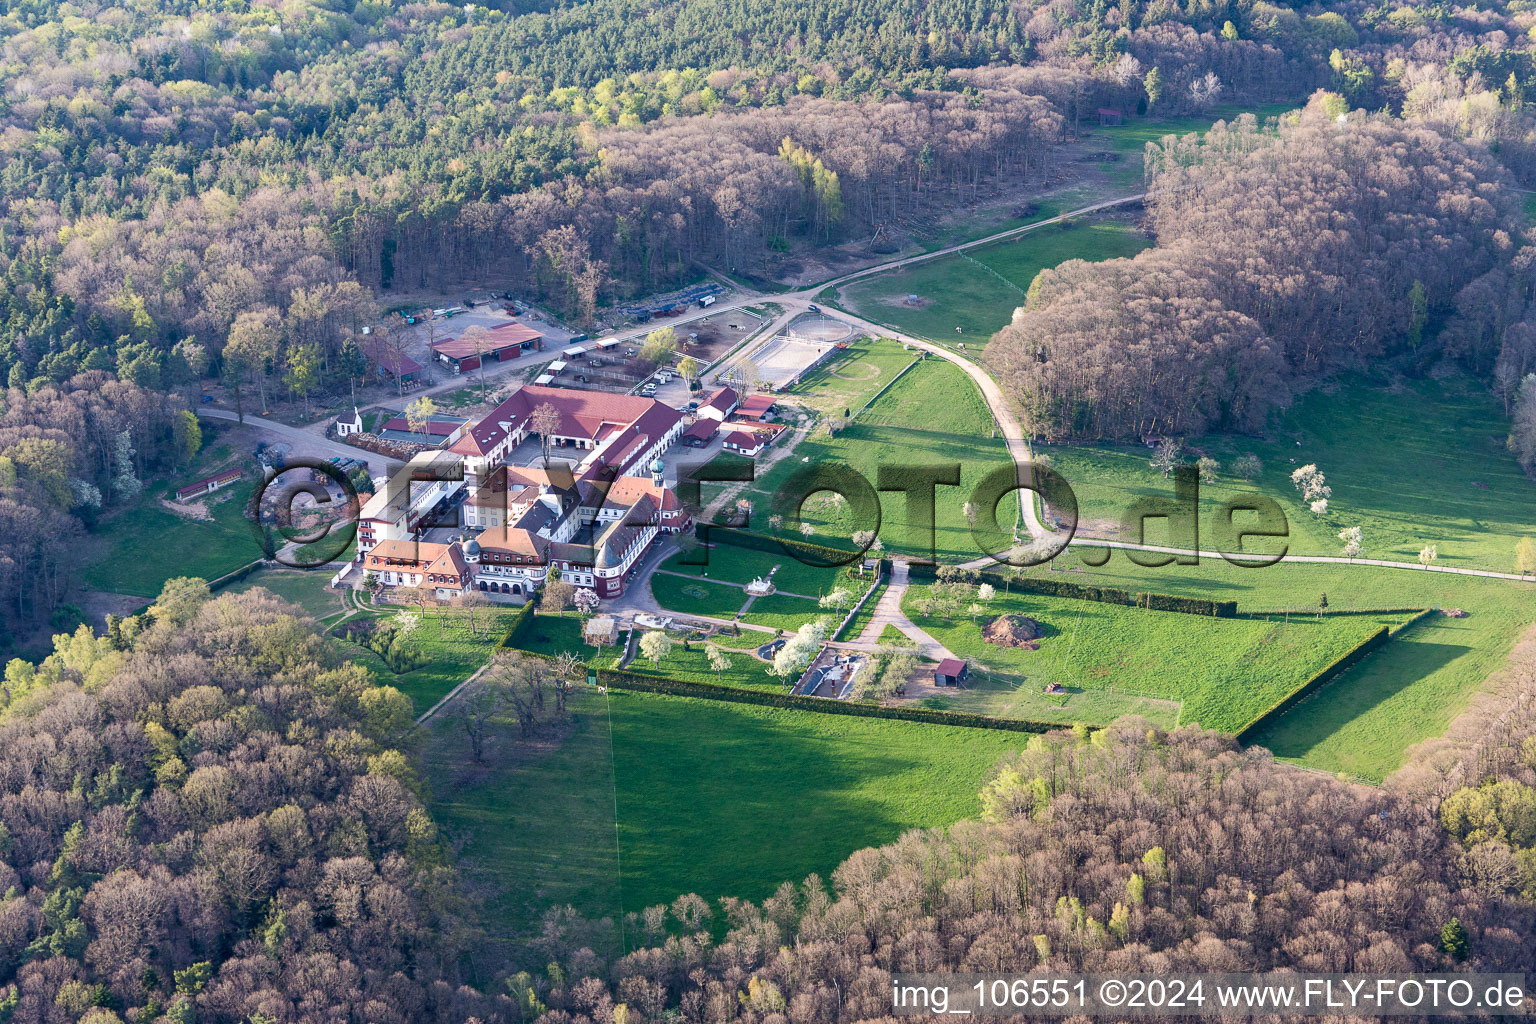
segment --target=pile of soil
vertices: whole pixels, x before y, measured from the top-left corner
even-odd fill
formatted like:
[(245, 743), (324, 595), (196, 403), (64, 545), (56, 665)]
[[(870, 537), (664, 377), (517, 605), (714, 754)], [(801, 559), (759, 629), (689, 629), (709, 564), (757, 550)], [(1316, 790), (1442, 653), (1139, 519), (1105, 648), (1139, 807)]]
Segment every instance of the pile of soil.
[(1006, 614), (992, 619), (983, 627), (982, 634), (985, 641), (995, 645), (1036, 650), (1040, 647), (1038, 641), (1043, 635), (1043, 629), (1037, 621), (1026, 616), (1015, 614)]

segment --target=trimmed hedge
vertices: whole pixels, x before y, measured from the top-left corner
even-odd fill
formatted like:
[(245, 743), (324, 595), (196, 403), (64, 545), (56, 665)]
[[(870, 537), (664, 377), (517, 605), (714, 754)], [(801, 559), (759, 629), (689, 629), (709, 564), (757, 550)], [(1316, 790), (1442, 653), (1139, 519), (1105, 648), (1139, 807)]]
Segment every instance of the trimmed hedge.
[(267, 562), (263, 559), (259, 559), (226, 574), (208, 583), (210, 593), (246, 579), (254, 572), (263, 567)]
[[(1123, 589), (1080, 584), (1069, 581), (1028, 577), (1011, 578), (990, 570), (974, 570), (978, 582), (986, 582), (1001, 590), (1092, 601), (1102, 603), (1212, 617), (1233, 618), (1238, 616), (1236, 601), (1221, 601), (1149, 592), (1131, 592)], [(909, 575), (916, 578), (936, 579), (938, 567), (927, 565), (912, 565)]]
[(529, 599), (515, 614), (510, 624), (505, 631), (498, 646), (504, 648), (512, 648), (517, 646), (516, 641), (521, 638), (533, 617), (534, 607), (534, 601)]
[[(963, 727), (1034, 733), (1042, 733), (1067, 727), (1062, 723), (1047, 723), (1018, 719), (1004, 719), (978, 714), (913, 707), (908, 708), (848, 702), (684, 680), (642, 676), (609, 669), (596, 669), (599, 684), (616, 689), (757, 705), (859, 717), (922, 722)], [(551, 660), (549, 655), (524, 650), (525, 656)], [(508, 640), (518, 626), (508, 631)]]
[(1370, 653), (1386, 643), (1393, 633), (1387, 626), (1382, 626), (1333, 662), (1326, 666), (1289, 695), (1283, 698), (1236, 734), (1238, 742), (1247, 742), (1249, 737), (1261, 731), (1307, 697), (1357, 663)]
[(850, 551), (840, 550), (789, 537), (781, 538), (767, 537), (750, 531), (720, 527), (711, 529), (710, 546), (716, 552), (733, 547), (748, 549), (784, 555), (804, 561), (796, 552), (816, 561), (805, 563), (823, 568), (826, 563), (837, 566), (861, 563), (864, 556), (856, 556)]
[(964, 727), (1035, 733), (1041, 733), (1066, 727), (1061, 723), (1046, 723), (1017, 719), (1002, 719), (978, 714), (913, 707), (893, 707), (747, 689), (682, 680), (636, 676), (628, 673), (598, 670), (599, 682), (616, 689), (743, 703), (849, 716), (923, 722)]
[(1269, 610), (1252, 610), (1238, 613), (1238, 617), (1249, 619), (1271, 618), (1288, 615), (1295, 616), (1319, 616), (1323, 617), (1338, 616), (1383, 615), (1405, 614), (1415, 616), (1410, 622), (1415, 621), (1425, 613), (1434, 610), (1420, 607), (1399, 607), (1348, 609), (1325, 609), (1320, 612), (1316, 607)]

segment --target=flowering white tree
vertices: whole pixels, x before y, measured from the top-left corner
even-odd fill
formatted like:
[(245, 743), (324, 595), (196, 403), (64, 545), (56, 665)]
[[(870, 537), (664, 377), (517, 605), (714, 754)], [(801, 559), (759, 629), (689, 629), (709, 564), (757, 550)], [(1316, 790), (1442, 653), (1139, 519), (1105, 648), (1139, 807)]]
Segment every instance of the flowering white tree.
[(659, 664), (671, 651), (673, 643), (664, 631), (656, 630), (645, 633), (639, 644), (641, 654), (648, 660), (652, 662), (653, 666), (659, 668)]
[(418, 627), (420, 622), (420, 615), (416, 613), (402, 610), (393, 617), (392, 623), (401, 639), (408, 639)]
[(1331, 489), (1326, 483), (1325, 476), (1314, 463), (1296, 468), (1291, 475), (1292, 482), (1301, 493), (1304, 500), (1310, 502), (1331, 497)]
[(981, 602), (989, 606), (991, 601), (995, 596), (995, 587), (988, 583), (983, 583), (978, 586), (977, 596)]
[(796, 677), (806, 669), (824, 644), (828, 630), (826, 623), (819, 619), (814, 622), (803, 625), (781, 648), (769, 669), (770, 673), (781, 679)]
[(1436, 545), (1431, 544), (1426, 546), (1419, 552), (1418, 559), (1421, 565), (1428, 566), (1432, 565), (1438, 558)]
[(815, 529), (813, 525), (809, 523), (802, 523), (799, 529), (803, 536), (808, 538), (815, 534)]
[(593, 589), (584, 587), (576, 590), (573, 600), (575, 606), (579, 614), (584, 617), (589, 615), (596, 611), (600, 603), (600, 599)]
[(1327, 513), (1328, 505), (1328, 498), (1319, 498), (1309, 503), (1309, 509), (1315, 516), (1320, 517)]
[(855, 599), (853, 593), (845, 588), (839, 588), (820, 598), (818, 603), (820, 608), (825, 609), (842, 611), (850, 607)]
[(1363, 529), (1357, 525), (1340, 531), (1338, 535), (1339, 539), (1344, 542), (1342, 553), (1344, 557), (1352, 559), (1360, 554), (1363, 548)]
[(721, 649), (712, 646), (707, 648), (707, 657), (710, 668), (716, 673), (718, 682), (722, 673), (732, 668), (732, 660)]

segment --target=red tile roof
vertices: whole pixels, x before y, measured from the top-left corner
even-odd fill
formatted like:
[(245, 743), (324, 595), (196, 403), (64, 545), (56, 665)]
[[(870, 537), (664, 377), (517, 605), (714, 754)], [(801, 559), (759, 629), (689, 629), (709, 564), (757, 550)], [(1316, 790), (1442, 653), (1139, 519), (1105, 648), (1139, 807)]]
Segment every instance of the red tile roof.
[(727, 414), (738, 402), (740, 396), (735, 390), (729, 387), (723, 387), (718, 390), (705, 402), (701, 408), (715, 409)]
[(381, 340), (371, 339), (363, 344), (363, 350), (367, 358), (380, 366), (393, 376), (397, 377), (422, 371), (422, 365), (403, 353), (392, 352)]
[(938, 675), (957, 677), (966, 669), (966, 662), (959, 659), (947, 658), (940, 661), (935, 671)]
[(560, 414), (559, 433), (564, 436), (598, 439), (605, 425), (622, 427), (635, 423), (650, 413), (653, 423), (668, 417), (673, 424), (680, 414), (654, 399), (609, 393), (525, 385), (469, 430), (450, 450), (465, 455), (485, 455), (529, 418), (537, 407), (548, 401)]
[(743, 400), (737, 410), (737, 415), (744, 419), (754, 419), (759, 418), (772, 408), (777, 400), (771, 395), (758, 394), (750, 396)]
[(763, 446), (763, 440), (755, 434), (743, 431), (734, 431), (723, 438), (723, 444), (741, 448), (754, 449)]
[(708, 441), (719, 431), (720, 422), (707, 418), (697, 420), (685, 430), (682, 436), (683, 439), (697, 439), (703, 441)]
[[(519, 323), (513, 322), (492, 328), (480, 343), (479, 353), (487, 356), (543, 337), (541, 333)], [(432, 344), (432, 351), (456, 360), (470, 358), (477, 354), (475, 341), (463, 338), (449, 337)]]

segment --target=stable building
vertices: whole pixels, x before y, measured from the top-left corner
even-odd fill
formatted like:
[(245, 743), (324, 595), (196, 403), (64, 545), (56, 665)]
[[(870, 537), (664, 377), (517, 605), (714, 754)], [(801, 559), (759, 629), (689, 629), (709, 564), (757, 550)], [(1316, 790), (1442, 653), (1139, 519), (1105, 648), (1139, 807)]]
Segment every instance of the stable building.
[(775, 410), (776, 400), (773, 395), (763, 394), (755, 394), (742, 400), (736, 410), (733, 418), (738, 421), (745, 422), (756, 422), (771, 419)]
[(696, 410), (696, 415), (699, 420), (713, 420), (718, 424), (727, 419), (740, 406), (740, 395), (734, 388), (722, 387), (712, 394), (708, 400)]
[(686, 446), (698, 448), (706, 446), (720, 430), (720, 420), (700, 417), (681, 434), (680, 442)]
[(543, 335), (521, 323), (513, 322), (490, 329), (478, 339), (458, 337), (450, 337), (434, 343), (431, 347), (434, 358), (451, 367), (455, 374), (473, 371), (486, 364), (512, 361), (527, 352), (543, 349)]
[(393, 350), (378, 339), (369, 339), (362, 346), (365, 355), (370, 363), (375, 365), (377, 376), (398, 382), (401, 386), (417, 383), (420, 379), (423, 368), (421, 364), (402, 352)]
[(177, 490), (176, 495), (177, 501), (184, 502), (216, 491), (239, 480), (242, 475), (242, 469), (235, 467), (198, 481)]
[(940, 661), (934, 670), (934, 682), (936, 686), (960, 686), (969, 676), (968, 661), (954, 658), (947, 658)]
[(754, 432), (741, 430), (729, 432), (722, 440), (722, 446), (725, 450), (733, 452), (748, 458), (755, 458), (766, 446), (766, 442), (762, 436)]

